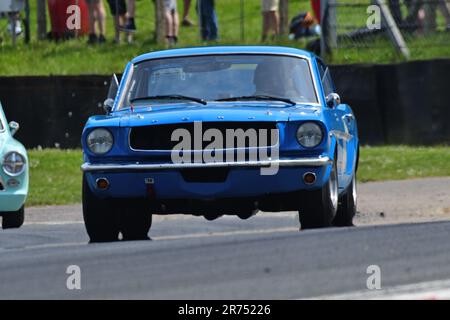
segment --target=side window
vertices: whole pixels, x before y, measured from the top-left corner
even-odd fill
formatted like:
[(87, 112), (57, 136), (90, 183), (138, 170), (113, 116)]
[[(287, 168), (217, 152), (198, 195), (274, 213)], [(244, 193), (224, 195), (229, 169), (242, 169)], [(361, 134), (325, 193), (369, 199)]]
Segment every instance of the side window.
[(335, 91), (333, 82), (332, 81), (330, 73), (329, 68), (326, 66), (320, 61), (318, 61), (319, 63), (319, 68), (320, 74), (325, 96), (326, 96)]

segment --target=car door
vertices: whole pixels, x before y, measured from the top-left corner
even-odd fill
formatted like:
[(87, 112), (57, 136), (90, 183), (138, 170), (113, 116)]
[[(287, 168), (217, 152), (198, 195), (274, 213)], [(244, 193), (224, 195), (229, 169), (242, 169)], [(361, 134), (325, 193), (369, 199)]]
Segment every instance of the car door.
[(328, 114), (329, 124), (333, 134), (337, 140), (337, 151), (338, 155), (337, 160), (339, 187), (342, 190), (346, 188), (351, 181), (355, 164), (356, 154), (355, 142), (356, 140), (356, 125), (355, 118), (351, 109), (348, 105), (340, 102), (340, 98), (334, 100), (337, 103), (332, 103), (333, 99), (329, 99), (328, 97), (336, 92), (335, 86), (332, 80), (329, 68), (318, 58), (318, 66), (324, 95), (326, 101), (330, 101), (330, 104), (325, 107)]

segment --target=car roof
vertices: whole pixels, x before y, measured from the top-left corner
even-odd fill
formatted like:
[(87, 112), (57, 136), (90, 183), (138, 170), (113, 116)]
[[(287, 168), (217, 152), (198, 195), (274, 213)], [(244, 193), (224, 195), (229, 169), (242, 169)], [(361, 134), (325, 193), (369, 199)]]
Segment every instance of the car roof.
[(294, 48), (278, 46), (209, 46), (207, 47), (198, 47), (174, 49), (152, 52), (141, 55), (133, 59), (131, 62), (135, 64), (146, 60), (181, 56), (198, 55), (221, 54), (277, 54), (298, 55), (308, 59), (315, 57), (313, 53), (307, 51)]

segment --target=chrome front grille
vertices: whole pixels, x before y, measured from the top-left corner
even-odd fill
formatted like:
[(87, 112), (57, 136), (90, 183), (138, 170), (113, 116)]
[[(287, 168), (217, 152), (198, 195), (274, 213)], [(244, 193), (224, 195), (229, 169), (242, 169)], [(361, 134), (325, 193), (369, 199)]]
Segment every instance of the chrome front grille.
[[(177, 129), (184, 129), (188, 131), (191, 137), (194, 137), (194, 123), (181, 123), (179, 124), (151, 125), (150, 126), (134, 127), (130, 129), (129, 144), (131, 149), (143, 151), (158, 150), (165, 150), (169, 151), (174, 149), (180, 141), (171, 141), (172, 133)], [(268, 136), (269, 144), (265, 141), (258, 141), (257, 146), (249, 146), (249, 139), (245, 139), (245, 148), (254, 147), (266, 147), (272, 145), (276, 145), (279, 141), (270, 141), (270, 129), (277, 129), (276, 123), (272, 122), (202, 122), (202, 138), (204, 132), (209, 129), (215, 129), (219, 130), (224, 138), (226, 137), (226, 130), (229, 129), (236, 130), (241, 129), (245, 131), (249, 129), (255, 129), (258, 134), (260, 129), (268, 129)], [(192, 138), (191, 150), (198, 150), (199, 148), (194, 145), (194, 138)], [(209, 141), (203, 141), (202, 149), (205, 149), (211, 142)]]

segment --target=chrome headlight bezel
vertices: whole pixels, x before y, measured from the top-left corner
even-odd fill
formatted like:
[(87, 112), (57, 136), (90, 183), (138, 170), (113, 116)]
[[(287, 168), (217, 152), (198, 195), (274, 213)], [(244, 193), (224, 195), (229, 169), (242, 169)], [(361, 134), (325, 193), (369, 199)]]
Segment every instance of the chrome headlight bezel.
[(296, 137), (297, 141), (302, 147), (310, 149), (310, 148), (314, 148), (318, 146), (322, 143), (324, 136), (323, 130), (321, 126), (315, 122), (303, 122), (298, 128), (296, 132)]
[(89, 133), (86, 138), (86, 146), (90, 152), (96, 155), (102, 155), (106, 154), (112, 150), (114, 143), (114, 138), (112, 134), (108, 129), (102, 128), (96, 128)]
[[(25, 156), (20, 153), (15, 151), (11, 151), (11, 152), (6, 153), (4, 157), (3, 158), (2, 169), (5, 174), (11, 177), (15, 177), (19, 176), (25, 172), (26, 168), (26, 160)], [(19, 168), (18, 172), (16, 169), (18, 163), (19, 164)], [(15, 171), (9, 170), (13, 167)]]

